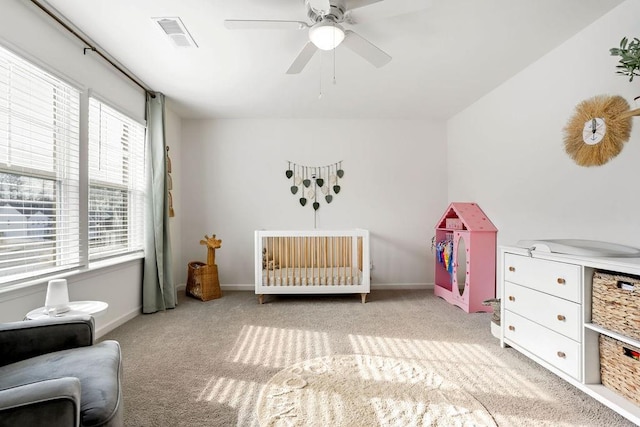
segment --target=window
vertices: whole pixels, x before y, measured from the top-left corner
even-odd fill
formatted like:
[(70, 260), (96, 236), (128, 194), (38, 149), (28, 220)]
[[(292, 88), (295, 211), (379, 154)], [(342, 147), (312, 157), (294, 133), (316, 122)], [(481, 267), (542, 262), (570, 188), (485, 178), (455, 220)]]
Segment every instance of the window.
[[(143, 250), (145, 183), (145, 126), (92, 97), (0, 46), (0, 285), (85, 266), (94, 260)], [(80, 99), (88, 99), (88, 166), (80, 167), (81, 145), (85, 139), (80, 134)], [(88, 188), (88, 195), (81, 194), (80, 188)]]
[(143, 249), (144, 188), (145, 184), (144, 159), (145, 127), (94, 98), (89, 98), (89, 259), (93, 259)]
[(61, 80), (0, 47), (0, 280), (15, 279), (39, 273), (54, 271), (78, 265), (79, 261), (79, 116), (79, 91)]

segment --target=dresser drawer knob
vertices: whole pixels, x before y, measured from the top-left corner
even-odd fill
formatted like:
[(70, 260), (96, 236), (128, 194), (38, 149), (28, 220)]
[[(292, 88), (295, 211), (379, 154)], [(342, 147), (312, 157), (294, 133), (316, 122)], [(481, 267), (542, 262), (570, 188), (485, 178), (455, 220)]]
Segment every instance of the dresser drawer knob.
[(565, 279), (563, 278), (558, 278), (557, 281), (557, 283), (562, 285), (566, 283)]
[(513, 325), (509, 325), (508, 328), (510, 331), (515, 331), (515, 327)]
[(560, 351), (558, 351), (557, 354), (558, 357), (562, 358), (566, 358), (566, 354), (564, 352)]
[(508, 269), (510, 272), (514, 272), (516, 271), (515, 267), (511, 266), (509, 266)]
[(567, 318), (563, 315), (559, 314), (558, 316), (557, 314), (557, 319), (560, 321), (565, 321), (566, 319)]
[(509, 301), (515, 301), (515, 297), (514, 296), (510, 296), (508, 297)]

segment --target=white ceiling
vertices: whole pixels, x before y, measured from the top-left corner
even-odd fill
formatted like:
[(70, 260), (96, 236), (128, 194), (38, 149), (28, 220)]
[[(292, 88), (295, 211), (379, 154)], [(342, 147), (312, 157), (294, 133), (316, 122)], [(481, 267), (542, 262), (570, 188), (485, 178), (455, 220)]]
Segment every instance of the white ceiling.
[[(47, 0), (50, 4), (151, 89), (166, 94), (175, 112), (185, 118), (356, 118), (447, 119), (475, 101), (619, 4), (623, 0), (382, 0), (386, 3), (412, 3), (425, 7), (419, 12), (348, 26), (393, 57), (390, 63), (378, 69), (341, 45), (335, 52), (336, 85), (332, 83), (334, 63), (332, 53), (316, 54), (301, 74), (288, 76), (285, 72), (308, 40), (306, 31), (286, 30), (229, 30), (224, 27), (224, 19), (271, 19), (307, 21), (304, 0)], [(181, 17), (199, 48), (176, 48), (151, 17)]]

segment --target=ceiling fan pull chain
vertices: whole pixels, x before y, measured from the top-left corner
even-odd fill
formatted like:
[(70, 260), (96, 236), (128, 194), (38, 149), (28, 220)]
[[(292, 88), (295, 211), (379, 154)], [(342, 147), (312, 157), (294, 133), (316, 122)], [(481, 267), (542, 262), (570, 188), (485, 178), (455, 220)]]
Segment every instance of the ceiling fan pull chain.
[[(336, 82), (336, 48), (334, 48), (333, 51), (333, 83), (335, 86)], [(335, 38), (335, 33), (334, 35), (334, 40)]]
[(320, 71), (319, 76), (320, 74), (319, 91), (319, 95), (318, 99), (322, 99), (323, 94), (322, 89), (322, 69), (323, 59), (323, 55), (321, 55), (320, 58)]

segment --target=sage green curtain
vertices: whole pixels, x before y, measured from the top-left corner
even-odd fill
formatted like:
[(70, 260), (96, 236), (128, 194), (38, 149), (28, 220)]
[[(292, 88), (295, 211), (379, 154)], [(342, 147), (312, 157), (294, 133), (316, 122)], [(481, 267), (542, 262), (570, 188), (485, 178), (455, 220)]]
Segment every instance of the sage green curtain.
[(171, 248), (169, 228), (167, 177), (166, 162), (165, 111), (165, 99), (163, 94), (157, 92), (153, 98), (148, 92), (146, 102), (147, 138), (146, 163), (147, 195), (145, 209), (145, 253), (143, 279), (143, 313), (151, 313), (175, 307), (177, 298), (175, 286), (173, 281)]

